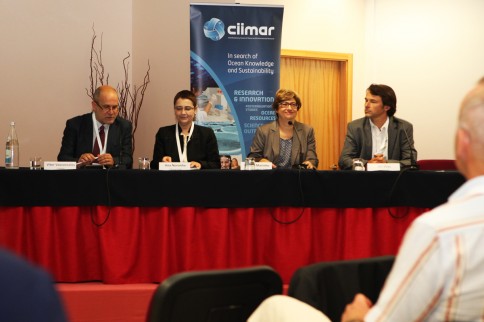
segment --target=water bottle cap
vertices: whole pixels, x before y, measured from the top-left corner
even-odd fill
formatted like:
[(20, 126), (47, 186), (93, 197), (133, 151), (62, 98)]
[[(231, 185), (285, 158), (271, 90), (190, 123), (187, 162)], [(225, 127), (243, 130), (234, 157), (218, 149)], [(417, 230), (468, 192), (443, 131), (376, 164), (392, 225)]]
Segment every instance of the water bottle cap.
[(15, 124), (15, 122), (13, 121), (10, 123), (13, 127)]

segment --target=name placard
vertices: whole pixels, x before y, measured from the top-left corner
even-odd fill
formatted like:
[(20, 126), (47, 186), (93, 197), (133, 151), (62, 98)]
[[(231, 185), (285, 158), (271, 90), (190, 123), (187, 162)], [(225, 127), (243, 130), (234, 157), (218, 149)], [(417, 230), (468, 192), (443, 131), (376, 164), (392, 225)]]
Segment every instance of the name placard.
[(44, 161), (44, 169), (47, 170), (75, 170), (76, 168), (76, 162), (58, 161)]
[(255, 162), (255, 170), (272, 170), (272, 163), (270, 162)]
[(190, 163), (188, 162), (159, 162), (159, 170), (169, 171), (172, 170), (192, 170), (196, 168), (190, 168)]
[(400, 171), (400, 163), (367, 163), (367, 171)]
[(241, 162), (240, 165), (240, 169), (243, 170), (272, 170), (272, 163), (270, 162), (255, 162), (253, 167), (249, 169), (249, 168), (246, 167), (246, 162)]

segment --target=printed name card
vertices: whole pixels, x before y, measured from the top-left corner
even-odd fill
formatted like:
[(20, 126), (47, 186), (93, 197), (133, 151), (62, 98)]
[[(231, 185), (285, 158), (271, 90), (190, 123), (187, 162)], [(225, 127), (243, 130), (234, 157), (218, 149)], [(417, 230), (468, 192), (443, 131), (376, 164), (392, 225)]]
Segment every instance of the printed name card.
[(367, 171), (400, 171), (400, 163), (367, 163)]
[(246, 166), (246, 162), (241, 162), (240, 165), (240, 169), (243, 170), (272, 170), (272, 163), (270, 162), (255, 162), (250, 168)]
[(255, 162), (255, 170), (272, 170), (272, 163), (270, 162)]
[(76, 162), (56, 161), (45, 161), (44, 164), (44, 169), (47, 170), (74, 170), (77, 168), (76, 163)]
[(196, 168), (190, 168), (190, 163), (188, 162), (159, 162), (159, 170), (169, 171), (170, 170), (192, 170)]

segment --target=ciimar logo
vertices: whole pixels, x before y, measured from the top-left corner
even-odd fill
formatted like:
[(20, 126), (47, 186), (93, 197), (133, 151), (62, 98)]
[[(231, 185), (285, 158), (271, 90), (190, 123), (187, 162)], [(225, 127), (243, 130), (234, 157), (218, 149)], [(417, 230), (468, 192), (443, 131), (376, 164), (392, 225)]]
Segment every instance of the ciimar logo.
[[(272, 36), (272, 32), (276, 29), (272, 26), (247, 26), (243, 23), (236, 23), (236, 25), (231, 25), (227, 27), (227, 34), (234, 36)], [(205, 36), (213, 41), (217, 41), (223, 38), (225, 34), (225, 25), (220, 19), (216, 18), (211, 18), (209, 21), (205, 22), (204, 27), (203, 26)]]
[(216, 18), (211, 18), (209, 21), (205, 22), (203, 29), (204, 30), (204, 34), (205, 36), (213, 41), (217, 41), (221, 39), (222, 39), (225, 34), (225, 26), (223, 22), (220, 19)]

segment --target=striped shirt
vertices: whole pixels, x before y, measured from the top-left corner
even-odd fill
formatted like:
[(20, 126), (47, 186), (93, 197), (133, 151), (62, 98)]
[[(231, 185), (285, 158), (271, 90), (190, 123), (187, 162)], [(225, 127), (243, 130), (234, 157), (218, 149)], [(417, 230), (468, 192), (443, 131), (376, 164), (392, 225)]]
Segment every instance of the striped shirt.
[(476, 321), (484, 321), (484, 175), (468, 181), (455, 192), (445, 204), (417, 218), (406, 233), (393, 268), (388, 278), (377, 302), (365, 317), (365, 321)]

